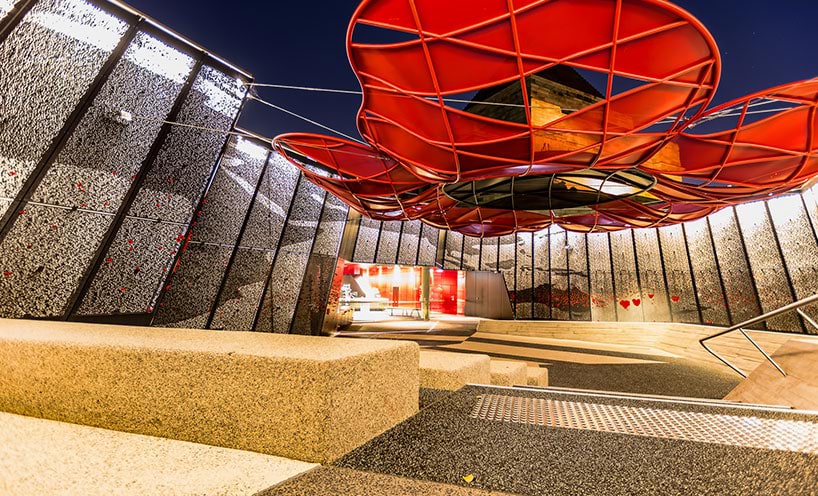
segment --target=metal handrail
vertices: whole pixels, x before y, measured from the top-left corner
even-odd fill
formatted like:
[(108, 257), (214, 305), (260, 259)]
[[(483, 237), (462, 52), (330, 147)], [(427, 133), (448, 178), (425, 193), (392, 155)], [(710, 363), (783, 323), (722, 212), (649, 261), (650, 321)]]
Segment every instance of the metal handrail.
[(762, 354), (783, 376), (787, 375), (778, 363), (764, 350), (761, 347), (743, 328), (757, 323), (764, 322), (776, 316), (790, 312), (795, 311), (808, 323), (818, 330), (818, 323), (801, 310), (802, 307), (814, 303), (818, 303), (818, 294), (795, 302), (775, 310), (737, 324), (723, 331), (708, 337), (699, 340), (699, 343), (712, 355), (746, 379), (748, 374), (732, 364), (726, 359), (707, 346), (705, 342), (737, 330)]

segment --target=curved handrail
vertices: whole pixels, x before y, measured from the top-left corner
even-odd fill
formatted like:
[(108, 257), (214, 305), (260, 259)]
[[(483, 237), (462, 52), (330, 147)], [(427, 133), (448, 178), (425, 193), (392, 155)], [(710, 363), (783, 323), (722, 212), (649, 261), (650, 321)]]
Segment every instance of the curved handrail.
[(786, 376), (785, 372), (775, 360), (754, 340), (747, 333), (744, 328), (751, 325), (769, 320), (769, 319), (788, 312), (795, 311), (811, 325), (818, 329), (818, 323), (801, 310), (802, 307), (814, 303), (818, 303), (818, 294), (811, 296), (772, 311), (742, 322), (714, 335), (699, 340), (699, 343), (712, 355), (743, 377), (745, 378), (749, 375), (737, 367), (706, 345), (705, 342), (737, 330), (753, 344), (753, 345), (782, 375)]

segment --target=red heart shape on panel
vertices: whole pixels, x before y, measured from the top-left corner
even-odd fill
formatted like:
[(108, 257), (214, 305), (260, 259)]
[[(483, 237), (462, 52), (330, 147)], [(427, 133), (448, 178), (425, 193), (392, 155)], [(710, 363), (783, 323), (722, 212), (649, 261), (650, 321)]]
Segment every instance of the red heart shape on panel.
[(622, 300), (618, 303), (625, 309), (628, 309), (631, 303), (630, 301), (626, 300)]
[(675, 295), (671, 297), (671, 300), (674, 302), (678, 302), (680, 299), (680, 297)]
[(651, 299), (653, 299), (655, 295), (653, 294), (648, 294), (648, 297)]
[(638, 299), (632, 299), (633, 304), (638, 307), (641, 303), (641, 299), (636, 298)]

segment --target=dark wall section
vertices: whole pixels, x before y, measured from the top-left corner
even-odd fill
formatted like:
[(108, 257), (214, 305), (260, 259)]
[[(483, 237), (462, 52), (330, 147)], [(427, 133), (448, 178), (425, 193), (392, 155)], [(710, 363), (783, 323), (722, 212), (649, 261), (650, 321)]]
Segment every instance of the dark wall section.
[[(443, 269), (498, 271), (503, 274), (516, 319), (587, 320), (633, 322), (680, 322), (730, 326), (818, 292), (818, 205), (815, 188), (802, 193), (727, 209), (695, 222), (661, 228), (590, 234), (567, 232), (555, 226), (537, 233), (527, 233), (481, 240), (445, 231)], [(375, 222), (364, 218), (357, 246), (367, 248), (356, 252), (355, 262), (370, 262), (381, 259), (378, 241), (387, 232), (403, 232), (408, 245), (399, 249), (400, 254), (415, 249), (413, 233), (434, 229), (417, 223)], [(768, 328), (782, 331), (818, 333), (794, 314), (773, 319), (767, 324)], [(412, 264), (412, 258), (401, 254), (399, 263)], [(818, 305), (806, 310), (818, 318)]]

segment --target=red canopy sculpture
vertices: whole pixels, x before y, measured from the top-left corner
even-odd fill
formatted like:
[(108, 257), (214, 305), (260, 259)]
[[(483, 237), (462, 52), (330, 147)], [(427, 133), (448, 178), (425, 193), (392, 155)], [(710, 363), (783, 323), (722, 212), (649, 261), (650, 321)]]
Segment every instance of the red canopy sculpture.
[[(364, 91), (357, 127), (368, 145), (315, 134), (284, 134), (275, 139), (276, 148), (310, 179), (365, 215), (382, 220), (420, 219), (437, 227), (456, 230), (472, 236), (497, 236), (519, 231), (536, 231), (556, 223), (567, 229), (587, 232), (668, 225), (697, 219), (726, 206), (785, 193), (799, 187), (818, 175), (817, 133), (818, 79), (771, 89), (707, 111), (718, 84), (721, 65), (715, 41), (700, 22), (681, 8), (661, 0), (364, 0), (354, 14), (347, 35), (348, 56)], [(693, 126), (730, 113), (739, 117), (735, 128), (712, 134), (692, 134)], [(599, 79), (598, 92), (579, 74)], [(776, 110), (755, 120), (759, 108)]]

